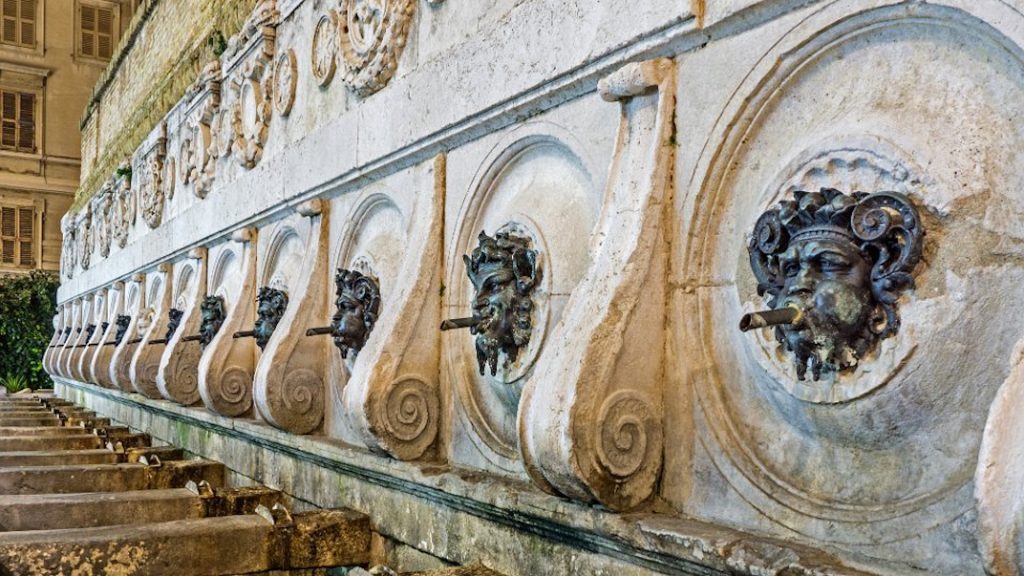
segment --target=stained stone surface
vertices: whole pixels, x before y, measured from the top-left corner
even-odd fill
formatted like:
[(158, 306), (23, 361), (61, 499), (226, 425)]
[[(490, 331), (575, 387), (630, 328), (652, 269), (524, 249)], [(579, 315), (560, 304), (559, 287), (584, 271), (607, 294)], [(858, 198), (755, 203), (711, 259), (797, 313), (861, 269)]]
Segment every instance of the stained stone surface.
[[(481, 563), (504, 574), (646, 573), (1016, 575), (1024, 571), (1017, 420), (1024, 233), (1024, 4), (1016, 0), (648, 1), (625, 5), (601, 0), (371, 1), (260, 1), (241, 30), (130, 154), (131, 175), (92, 175), (117, 208), (69, 215), (65, 223), (121, 232), (109, 250), (84, 231), (66, 246), (54, 337), (43, 361), (61, 394), (96, 412), (68, 410), (68, 423), (109, 428), (108, 417), (151, 436), (110, 428), (110, 439), (125, 446), (159, 440), (226, 464), (230, 479), (268, 485), (307, 507), (347, 507), (367, 513), (389, 548), (406, 551), (414, 569)], [(823, 188), (850, 193), (897, 192), (914, 205), (925, 233), (921, 262), (897, 283), (898, 331), (859, 352), (856, 363), (802, 380), (770, 330), (739, 331), (741, 317), (767, 307), (747, 253), (756, 222), (769, 206)], [(336, 307), (334, 275), (339, 268), (372, 277), (380, 288), (380, 308), (358, 353), (342, 356), (323, 327), (353, 311)], [(225, 299), (225, 327), (204, 347), (164, 337), (170, 307), (192, 311), (209, 294)], [(77, 348), (90, 324), (116, 313), (132, 316), (124, 341), (92, 356), (89, 371)], [(477, 253), (486, 266), (467, 275), (481, 232), (526, 238), (530, 256), (500, 266), (502, 255)], [(272, 334), (258, 346), (237, 334), (254, 329), (264, 287), (288, 293)], [(95, 450), (95, 439), (33, 434), (0, 438), (3, 451), (73, 441)], [(57, 427), (60, 421), (42, 411), (0, 411), (0, 426)], [(511, 358), (480, 374), (477, 343)], [(441, 320), (460, 318), (465, 330), (439, 331)], [(879, 268), (891, 253), (863, 246)], [(874, 226), (894, 212), (873, 212)]]

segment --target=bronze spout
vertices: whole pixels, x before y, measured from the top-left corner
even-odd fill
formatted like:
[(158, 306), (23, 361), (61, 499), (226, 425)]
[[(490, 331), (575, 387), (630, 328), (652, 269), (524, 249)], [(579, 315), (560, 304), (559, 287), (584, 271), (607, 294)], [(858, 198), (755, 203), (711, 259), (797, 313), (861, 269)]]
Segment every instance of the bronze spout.
[(480, 321), (477, 317), (467, 317), (466, 318), (448, 319), (441, 322), (440, 329), (443, 331), (468, 328), (472, 328), (478, 325)]
[(777, 309), (744, 314), (740, 321), (739, 328), (743, 332), (766, 327), (780, 325), (796, 325), (803, 321), (803, 311), (795, 306), (787, 305), (787, 306)]
[(335, 332), (334, 327), (330, 326), (326, 326), (324, 327), (317, 327), (308, 329), (305, 334), (308, 338), (310, 336), (327, 335), (333, 335)]
[(148, 345), (152, 345), (165, 344), (169, 343), (167, 338), (158, 338), (160, 339), (155, 339), (151, 340), (146, 344)]
[(106, 342), (100, 345), (103, 346), (115, 346), (119, 344), (117, 341), (109, 341), (111, 342)]
[(237, 339), (242, 338), (249, 338), (257, 336), (255, 330), (247, 330), (245, 331), (238, 331), (233, 334), (233, 338)]
[(144, 338), (143, 337), (139, 337), (128, 341), (127, 344), (130, 345), (137, 344), (142, 342)]
[(202, 337), (202, 335), (198, 334), (193, 335), (185, 336), (181, 338), (181, 342), (187, 342), (200, 341)]

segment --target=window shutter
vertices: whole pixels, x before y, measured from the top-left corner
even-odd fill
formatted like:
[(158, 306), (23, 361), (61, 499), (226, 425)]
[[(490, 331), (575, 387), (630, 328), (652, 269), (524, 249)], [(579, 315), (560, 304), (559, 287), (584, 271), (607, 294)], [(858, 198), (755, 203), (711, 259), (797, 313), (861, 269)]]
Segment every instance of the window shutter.
[(19, 265), (31, 267), (35, 265), (34, 256), (34, 209), (30, 208), (19, 208), (18, 213)]
[(15, 217), (16, 212), (14, 208), (6, 207), (0, 208), (0, 239), (0, 262), (7, 264), (15, 264), (15, 232), (16, 228)]
[(80, 20), (81, 42), (81, 51), (83, 55), (92, 56), (96, 55), (96, 12), (96, 8), (91, 6), (81, 5)]
[(21, 31), (20, 44), (28, 46), (35, 46), (36, 5), (36, 0), (21, 0)]
[(2, 131), (0, 131), (0, 146), (7, 148), (16, 148), (17, 144), (17, 94), (12, 92), (0, 92), (2, 96), (2, 106), (0, 106), (0, 120), (2, 120)]
[(113, 25), (114, 15), (112, 9), (96, 8), (97, 16), (97, 56), (104, 58), (110, 58), (113, 51)]
[(19, 115), (20, 130), (17, 147), (22, 151), (31, 152), (35, 152), (35, 95), (30, 93), (22, 93), (20, 96), (20, 117)]

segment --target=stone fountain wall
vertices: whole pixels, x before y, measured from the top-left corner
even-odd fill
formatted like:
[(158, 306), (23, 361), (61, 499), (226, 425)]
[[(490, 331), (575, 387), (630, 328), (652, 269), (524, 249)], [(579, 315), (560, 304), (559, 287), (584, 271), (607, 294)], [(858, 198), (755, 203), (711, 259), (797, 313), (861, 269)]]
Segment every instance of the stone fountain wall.
[[(402, 546), (450, 562), (481, 560), (504, 573), (746, 573), (1019, 574), (1022, 568), (1018, 401), (1024, 241), (1024, 2), (992, 0), (565, 1), (280, 0), (259, 3), (244, 28), (81, 211), (66, 217), (59, 313), (45, 362), (61, 393), (230, 466), (236, 475), (282, 488), (311, 506), (349, 506), (370, 513), (380, 531)], [(802, 381), (771, 331), (739, 332), (740, 316), (765, 307), (747, 256), (758, 215), (800, 190), (848, 192), (894, 192), (914, 204), (925, 234), (912, 286), (898, 295), (899, 331), (870, 348), (853, 367)], [(356, 349), (306, 331), (332, 325), (343, 288), (335, 279), (339, 268), (373, 280), (380, 300)], [(477, 335), (492, 328), (439, 331), (443, 318), (479, 318), (482, 308), (527, 302), (506, 318), (519, 332), (481, 347)], [(188, 339), (209, 324), (203, 299), (218, 296), (224, 313), (210, 342)], [(481, 230), (498, 246), (505, 237), (508, 254), (481, 249)], [(275, 327), (264, 341), (244, 336), (269, 322)], [(80, 327), (107, 324), (88, 341)], [(115, 318), (131, 317), (120, 341)], [(505, 257), (505, 277), (491, 265)]]

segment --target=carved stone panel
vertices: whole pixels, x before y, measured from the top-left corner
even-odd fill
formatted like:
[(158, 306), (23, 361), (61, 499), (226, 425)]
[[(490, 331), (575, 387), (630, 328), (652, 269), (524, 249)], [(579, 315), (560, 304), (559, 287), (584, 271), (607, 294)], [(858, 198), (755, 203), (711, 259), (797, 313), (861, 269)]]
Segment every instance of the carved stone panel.
[(160, 265), (156, 271), (150, 273), (147, 283), (146, 303), (151, 314), (147, 328), (136, 336), (138, 346), (130, 362), (129, 377), (134, 390), (148, 398), (158, 399), (162, 396), (156, 382), (161, 357), (166, 347), (165, 338), (169, 324), (176, 315), (180, 318), (180, 313), (176, 314), (173, 305), (174, 288), (172, 275), (173, 267), (169, 262)]
[(96, 348), (89, 365), (86, 375), (88, 381), (104, 387), (113, 387), (109, 375), (110, 362), (115, 351), (116, 337), (123, 322), (125, 306), (125, 282), (117, 282), (108, 289), (106, 299), (107, 303), (106, 326), (101, 332), (101, 338), (97, 339)]
[[(344, 271), (334, 316), (343, 327), (343, 350), (350, 350), (353, 342), (361, 342), (357, 354), (333, 354), (329, 379), (335, 415), (331, 422), (331, 434), (403, 460), (429, 457), (440, 428), (442, 401), (437, 377), (440, 352), (441, 273), (438, 264), (442, 256), (443, 214), (446, 169), (444, 156), (389, 178), (387, 183), (369, 187), (350, 212), (352, 217), (337, 222), (342, 243), (334, 259), (335, 267)], [(355, 288), (369, 279), (379, 288), (380, 305), (373, 303), (373, 289), (367, 289), (359, 304), (347, 304), (346, 287), (348, 281)], [(406, 247), (414, 245), (422, 248), (410, 252)], [(362, 318), (356, 316), (356, 310), (363, 310)]]
[(113, 187), (111, 199), (111, 233), (113, 240), (119, 248), (124, 248), (127, 244), (130, 230), (136, 219), (137, 210), (136, 199), (136, 193), (132, 186), (132, 171), (129, 164), (125, 164), (119, 167), (113, 181)]
[(189, 258), (177, 264), (175, 268), (171, 310), (179, 311), (180, 315), (176, 323), (168, 328), (167, 342), (160, 361), (156, 379), (156, 385), (162, 397), (185, 406), (196, 404), (200, 399), (198, 384), (198, 363), (203, 350), (198, 341), (184, 339), (199, 330), (201, 302), (206, 292), (206, 260), (207, 252), (204, 247), (192, 251)]
[[(818, 9), (755, 58), (729, 64), (722, 74), (746, 80), (719, 93), (724, 103), (709, 114), (716, 119), (707, 137), (694, 145), (687, 178), (694, 177), (678, 220), (686, 225), (676, 257), (672, 358), (679, 358), (669, 376), (666, 406), (693, 406), (676, 414), (695, 423), (692, 431), (673, 431), (667, 443), (687, 448), (665, 452), (669, 470), (694, 470), (689, 479), (663, 478), (663, 496), (688, 515), (783, 536), (794, 535), (931, 573), (980, 574), (974, 523), (974, 482), (985, 418), (1002, 382), (1010, 378), (1019, 332), (1005, 321), (1024, 306), (1023, 272), (995, 255), (1024, 236), (1021, 165), (1014, 151), (1024, 145), (1017, 121), (1024, 112), (1024, 65), (1018, 55), (1022, 16), (984, 19), (998, 3), (962, 3), (952, 6), (842, 2)], [(865, 198), (886, 199), (888, 220), (912, 229), (911, 203), (924, 230), (920, 264), (899, 271), (910, 275), (885, 284), (886, 295), (869, 285), (871, 300), (890, 300), (872, 327), (881, 337), (816, 375), (809, 356), (804, 380), (770, 329), (740, 334), (740, 319), (765, 307), (747, 249), (760, 216), (801, 191), (821, 194), (821, 189), (869, 193)], [(867, 277), (880, 277), (915, 251), (918, 238), (907, 236), (889, 246), (857, 241), (873, 261)], [(836, 274), (854, 253), (839, 246), (826, 262), (809, 250), (791, 273)], [(837, 207), (847, 201), (826, 191), (822, 196), (800, 195), (806, 213), (823, 198)], [(821, 292), (813, 285), (819, 310), (836, 291)], [(826, 349), (837, 343), (821, 334), (812, 340)], [(881, 213), (872, 226), (885, 230)]]
[[(452, 439), (456, 458), (466, 464), (511, 474), (521, 474), (517, 418), (522, 390), (536, 370), (538, 358), (568, 298), (592, 258), (590, 238), (600, 212), (601, 193), (595, 185), (596, 174), (607, 170), (590, 162), (585, 146), (552, 121), (523, 124), (487, 145), (491, 153), (476, 159), (475, 178), (465, 183), (471, 192), (461, 203), (459, 217), (453, 219), (454, 236), (447, 254), (443, 317), (470, 328), (444, 332), (442, 354), (447, 381), (452, 382), (457, 400), (456, 425), (465, 428)], [(449, 162), (461, 161), (461, 155), (451, 155)]]
[(313, 32), (310, 60), (312, 74), (318, 85), (322, 87), (326, 86), (332, 81), (337, 67), (338, 47), (337, 35), (338, 31), (338, 16), (334, 10), (329, 10), (320, 17)]
[(298, 73), (296, 57), (293, 49), (287, 48), (278, 56), (275, 67), (274, 105), (276, 110), (281, 116), (286, 117), (290, 114), (296, 95)]
[(305, 337), (306, 330), (314, 325), (315, 319), (322, 317), (326, 303), (327, 249), (327, 215), (325, 205), (317, 200), (298, 207), (299, 214), (279, 223), (269, 235), (265, 250), (267, 255), (259, 275), (263, 286), (287, 296), (287, 305), (260, 357), (255, 376), (254, 389), (254, 402), (260, 414), (272, 425), (295, 434), (306, 434), (318, 429), (323, 422), (325, 401), (324, 357), (328, 346), (322, 339)]
[(252, 406), (252, 388), (258, 349), (253, 338), (233, 338), (234, 333), (252, 328), (255, 321), (256, 295), (256, 233), (254, 229), (245, 229), (235, 233), (231, 240), (211, 250), (208, 289), (210, 295), (221, 299), (226, 315), (222, 324), (206, 346), (198, 366), (200, 396), (205, 406), (216, 413), (228, 416), (238, 416), (249, 412)]

